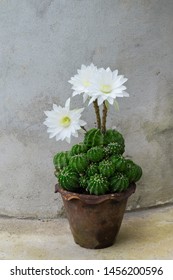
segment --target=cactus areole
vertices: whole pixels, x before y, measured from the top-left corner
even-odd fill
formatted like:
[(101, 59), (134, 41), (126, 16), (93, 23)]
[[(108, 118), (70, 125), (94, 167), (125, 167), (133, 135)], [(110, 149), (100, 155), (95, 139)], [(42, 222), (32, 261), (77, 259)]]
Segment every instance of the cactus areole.
[(88, 105), (92, 104), (95, 112), (96, 120), (95, 126), (90, 129), (86, 128), (87, 123), (81, 119), (84, 108), (70, 110), (70, 97), (66, 102), (64, 107), (53, 104), (53, 111), (44, 111), (47, 117), (44, 123), (48, 128), (47, 131), (51, 138), (55, 137), (57, 141), (66, 141), (70, 143), (72, 137), (78, 137), (78, 130), (83, 129), (83, 139), (72, 146), (66, 151), (59, 151), (53, 156), (54, 173), (58, 181), (55, 190), (61, 194), (75, 242), (83, 247), (90, 248), (102, 248), (110, 246), (114, 243), (120, 227), (125, 209), (128, 197), (134, 193), (136, 188), (136, 183), (141, 179), (142, 173), (142, 168), (131, 157), (126, 156), (125, 140), (121, 132), (116, 129), (111, 128), (107, 128), (107, 117), (110, 105), (114, 105), (118, 108), (117, 98), (129, 96), (124, 85), (127, 80), (123, 75), (118, 75), (118, 70), (113, 71), (109, 68), (105, 69), (96, 67), (92, 64), (88, 66), (83, 65), (76, 75), (68, 82), (72, 84), (73, 93), (72, 96), (83, 94), (83, 103), (88, 102)]

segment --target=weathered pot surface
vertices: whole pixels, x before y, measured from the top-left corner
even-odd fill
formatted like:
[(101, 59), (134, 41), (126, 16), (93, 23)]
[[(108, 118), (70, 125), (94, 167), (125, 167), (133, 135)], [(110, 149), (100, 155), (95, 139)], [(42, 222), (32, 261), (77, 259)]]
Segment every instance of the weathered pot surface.
[(87, 248), (96, 249), (108, 247), (114, 243), (120, 228), (124, 214), (128, 197), (134, 193), (136, 188), (135, 183), (131, 183), (127, 190), (121, 193), (116, 193), (101, 195), (93, 195), (81, 194), (64, 190), (60, 186), (56, 185), (55, 188), (55, 192), (59, 192), (61, 194), (64, 204), (67, 216), (74, 239), (76, 243), (83, 247)]

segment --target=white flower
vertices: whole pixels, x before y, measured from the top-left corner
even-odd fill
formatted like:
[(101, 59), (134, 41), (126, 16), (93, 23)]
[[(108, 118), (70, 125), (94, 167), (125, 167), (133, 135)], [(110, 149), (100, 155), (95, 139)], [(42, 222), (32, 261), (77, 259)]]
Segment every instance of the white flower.
[(78, 95), (82, 93), (83, 93), (83, 99), (84, 103), (87, 99), (88, 97), (88, 88), (91, 86), (93, 78), (94, 78), (96, 73), (97, 73), (97, 67), (92, 63), (88, 66), (83, 65), (82, 64), (81, 69), (77, 70), (78, 74), (77, 74), (73, 77), (68, 82), (73, 85), (72, 87), (73, 91), (74, 89), (73, 96)]
[(97, 99), (98, 101), (98, 105), (101, 105), (106, 99), (112, 106), (116, 97), (128, 97), (129, 95), (126, 91), (125, 93), (126, 87), (122, 85), (127, 81), (127, 77), (126, 79), (123, 75), (118, 75), (118, 70), (116, 70), (112, 72), (108, 67), (105, 71), (105, 69), (102, 68), (97, 71), (97, 74), (95, 78), (92, 82), (91, 86), (88, 87), (88, 93), (87, 93), (91, 98), (89, 102), (89, 104), (90, 104)]
[(50, 138), (56, 137), (56, 140), (66, 140), (69, 144), (71, 140), (71, 136), (78, 137), (78, 130), (80, 130), (82, 126), (86, 125), (86, 122), (80, 119), (81, 115), (82, 111), (83, 113), (84, 108), (77, 109), (73, 110), (70, 110), (70, 97), (66, 102), (64, 107), (58, 106), (55, 104), (53, 104), (53, 110), (51, 111), (45, 111), (45, 113), (47, 117), (44, 123), (48, 128), (47, 131), (50, 134), (49, 137)]

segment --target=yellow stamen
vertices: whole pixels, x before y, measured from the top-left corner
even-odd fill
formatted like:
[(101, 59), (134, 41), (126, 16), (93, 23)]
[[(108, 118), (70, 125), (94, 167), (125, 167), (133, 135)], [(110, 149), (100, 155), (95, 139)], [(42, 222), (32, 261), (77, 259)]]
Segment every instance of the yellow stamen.
[(71, 121), (71, 120), (68, 116), (64, 116), (60, 121), (61, 125), (65, 127), (68, 127), (70, 125)]
[(111, 92), (112, 90), (111, 86), (109, 85), (104, 84), (102, 85), (101, 85), (100, 89), (103, 93), (107, 94)]

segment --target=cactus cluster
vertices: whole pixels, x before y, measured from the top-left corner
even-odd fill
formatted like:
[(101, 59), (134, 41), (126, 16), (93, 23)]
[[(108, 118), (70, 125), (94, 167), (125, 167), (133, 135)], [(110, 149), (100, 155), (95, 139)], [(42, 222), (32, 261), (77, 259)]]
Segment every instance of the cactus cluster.
[(53, 161), (55, 168), (55, 174), (61, 187), (69, 191), (74, 191), (96, 195), (100, 195), (108, 193), (122, 192), (128, 188), (130, 183), (138, 181), (142, 175), (142, 170), (140, 166), (136, 164), (131, 160), (124, 157), (123, 154), (125, 150), (125, 142), (121, 133), (113, 129), (108, 130), (103, 134), (100, 129), (94, 128), (86, 132), (83, 142), (73, 146), (70, 151), (62, 152), (55, 155)]

